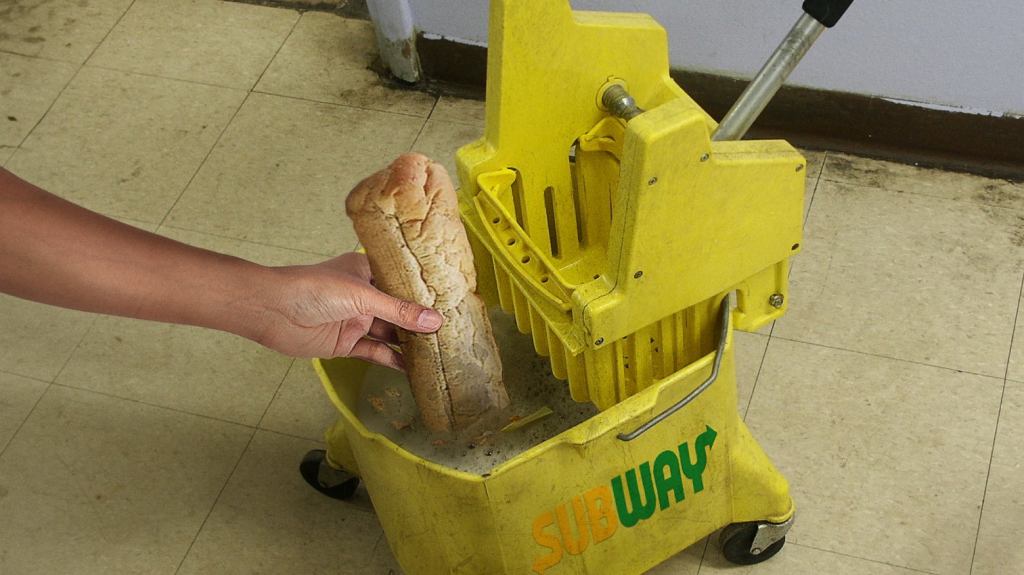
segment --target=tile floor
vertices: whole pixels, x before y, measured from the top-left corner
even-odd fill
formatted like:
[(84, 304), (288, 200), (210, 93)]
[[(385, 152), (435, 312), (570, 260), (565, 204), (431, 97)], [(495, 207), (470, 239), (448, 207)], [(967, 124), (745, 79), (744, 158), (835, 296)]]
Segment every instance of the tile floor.
[[(713, 545), (697, 544), (651, 573), (688, 575), (717, 573), (905, 575), (915, 573), (995, 575), (1024, 572), (1024, 548), (1015, 542), (1024, 521), (1024, 326), (1017, 327), (1024, 268), (1024, 185), (832, 153), (809, 153), (805, 250), (794, 260), (790, 315), (758, 334), (737, 334), (741, 408), (750, 427), (789, 479), (801, 512), (783, 553), (755, 568), (729, 568)], [(356, 181), (401, 152), (418, 149), (451, 165), (453, 150), (482, 132), (482, 104), (385, 88), (366, 68), (374, 46), (369, 24), (328, 15), (205, 0), (13, 0), (0, 7), (0, 165), (85, 206), (178, 239), (273, 265), (309, 261), (356, 247), (355, 236), (343, 217), (342, 196)], [(295, 466), (334, 416), (308, 365), (217, 333), (185, 327), (161, 326), (54, 309), (0, 296), (0, 573), (399, 573), (364, 490), (350, 503), (333, 502), (307, 489)]]

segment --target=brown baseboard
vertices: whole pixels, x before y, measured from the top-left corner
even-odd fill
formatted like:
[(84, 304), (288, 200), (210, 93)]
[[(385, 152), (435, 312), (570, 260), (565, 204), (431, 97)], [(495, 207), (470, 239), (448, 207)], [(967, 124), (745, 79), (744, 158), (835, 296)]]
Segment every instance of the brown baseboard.
[[(749, 133), (754, 138), (783, 138), (798, 146), (811, 149), (824, 149), (1015, 180), (1024, 180), (1024, 117), (988, 116), (933, 109), (890, 101), (879, 97), (785, 85), (779, 92)], [(417, 45), (427, 88), (439, 92), (451, 92), (482, 99), (486, 76), (487, 48), (420, 36)], [(747, 81), (703, 72), (672, 70), (672, 76), (712, 117), (721, 118), (745, 87)]]
[(344, 17), (358, 19), (369, 20), (369, 14), (366, 4), (366, 0), (229, 0), (234, 2), (297, 10), (301, 12), (310, 11), (330, 12)]

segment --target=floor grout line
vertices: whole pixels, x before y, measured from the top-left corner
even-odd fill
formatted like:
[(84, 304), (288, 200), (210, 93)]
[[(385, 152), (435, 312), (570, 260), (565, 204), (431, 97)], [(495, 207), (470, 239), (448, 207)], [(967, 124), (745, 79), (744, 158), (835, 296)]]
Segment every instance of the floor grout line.
[(704, 562), (708, 556), (708, 552), (711, 546), (712, 535), (708, 535), (704, 540), (704, 546), (701, 552), (701, 556), (698, 562), (698, 567), (697, 571), (694, 575), (699, 575), (704, 566)]
[(935, 572), (921, 569), (869, 558), (851, 554), (800, 543), (792, 542), (787, 541), (787, 545), (791, 545), (811, 549), (817, 551), (864, 561), (877, 564), (884, 565), (895, 568), (930, 575), (939, 575)]
[(434, 116), (434, 110), (437, 110), (437, 105), (441, 100), (441, 96), (434, 96), (434, 105), (430, 106), (430, 113), (423, 120), (423, 124), (420, 128), (420, 131), (416, 133), (416, 137), (413, 140), (413, 145), (408, 149), (412, 150), (420, 140), (420, 136), (423, 136), (423, 131), (427, 129), (427, 124)]
[(62, 374), (67, 367), (82, 344), (92, 332), (96, 325), (100, 320), (102, 316), (98, 314), (90, 314), (93, 316), (89, 324), (78, 341), (68, 354), (64, 361), (50, 382), (56, 384), (57, 380)]
[(321, 445), (325, 445), (325, 439), (322, 437), (316, 439), (287, 432), (268, 428), (257, 428), (258, 432), (268, 433), (292, 439), (307, 441)]
[(81, 67), (114, 72), (126, 75), (164, 80), (199, 86), (231, 90), (248, 93), (250, 90), (244, 87), (213, 83), (196, 80), (158, 74), (134, 70), (123, 69), (115, 67), (96, 64), (86, 63)]
[(43, 398), (50, 390), (54, 384), (52, 382), (46, 383), (46, 387), (33, 404), (32, 407), (19, 424), (14, 432), (0, 450), (0, 460), (2, 458), (11, 444), (13, 444), (24, 426), (30, 418)]
[[(982, 523), (984, 517), (985, 505), (994, 459), (996, 454), (995, 450), (999, 432), (999, 424), (1001, 419), (1002, 409), (1004, 403), (1011, 359), (1013, 350), (1013, 337), (1012, 334), (1006, 362), (1000, 399), (990, 451), (990, 456), (979, 514), (975, 539), (971, 554), (970, 575), (974, 573), (974, 567), (977, 556), (977, 549), (980, 539)], [(1020, 301), (1024, 296), (1024, 273), (1021, 277), (1021, 286), (1018, 297), (1018, 305), (1015, 315), (1013, 333), (1015, 335), (1020, 317)]]
[(8, 48), (0, 48), (0, 53), (22, 57), (67, 64), (73, 66), (81, 67), (85, 62), (79, 62), (35, 54), (29, 54), (15, 51)]
[(192, 174), (158, 224), (158, 228), (164, 224), (207, 162), (222, 140), (227, 131), (241, 110), (247, 102), (252, 92), (247, 92), (234, 112), (222, 128), (220, 132)]
[(408, 149), (410, 152), (417, 147), (417, 145), (422, 135), (425, 130), (427, 124), (430, 120), (432, 115), (437, 107), (440, 97), (436, 96), (434, 102), (434, 103), (429, 114), (424, 120), (421, 126)]
[(223, 127), (215, 140), (175, 200), (165, 213), (158, 226), (162, 226), (173, 211), (214, 152), (220, 144), (228, 130), (253, 93), (255, 88), (292, 34), (301, 18), (301, 14), (295, 20), (279, 46), (272, 57), (268, 59), (267, 63), (259, 77), (247, 91), (239, 105)]
[(207, 231), (188, 228), (178, 225), (164, 223), (162, 224), (155, 224), (158, 230), (166, 228), (173, 230), (200, 234), (222, 239), (237, 241), (263, 247), (285, 250), (320, 258), (331, 257), (333, 254), (313, 252), (304, 249), (251, 240)]
[[(77, 67), (69, 79), (50, 103), (45, 112), (41, 115), (39, 119), (26, 134), (19, 143), (11, 159), (20, 151), (21, 147), (38, 127), (48, 115), (56, 103), (78, 76), (82, 69), (88, 61), (94, 54), (115, 28), (119, 25), (121, 21), (134, 4), (136, 0), (132, 0), (131, 2), (107, 31), (99, 42), (98, 41), (89, 54), (82, 62), (77, 64)], [(47, 58), (39, 58), (45, 60), (52, 60)], [(28, 56), (37, 58), (39, 56)]]
[(262, 424), (266, 416), (277, 397), (277, 396), (298, 360), (298, 359), (292, 357), (292, 361), (285, 372), (270, 398), (262, 414), (257, 422), (256, 427), (258, 429), (262, 429)]
[(300, 96), (284, 94), (273, 92), (254, 89), (250, 93), (306, 102), (350, 109), (385, 114), (398, 115), (403, 117), (420, 119), (426, 121), (428, 117), (417, 114), (372, 108), (368, 107), (330, 101), (319, 100), (312, 98)]
[(268, 60), (266, 65), (252, 85), (248, 88), (248, 92), (252, 93), (262, 80), (264, 76), (278, 56), (280, 52), (292, 36), (299, 23), (304, 17), (304, 13), (299, 12), (287, 34), (275, 51), (272, 57)]
[(222, 486), (201, 523), (175, 570), (175, 575), (180, 571), (191, 551), (201, 534), (205, 526), (238, 469), (253, 441), (258, 430), (253, 429), (249, 439), (244, 447), (240, 452), (237, 460), (231, 471), (227, 476)]
[(0, 374), (4, 374), (30, 380), (37, 383), (49, 384), (53, 381), (48, 380), (35, 376), (17, 372), (8, 369), (4, 369), (0, 368)]
[(747, 399), (746, 405), (744, 407), (742, 419), (745, 421), (749, 413), (750, 406), (752, 405), (758, 382), (764, 366), (769, 348), (771, 344), (771, 336), (769, 335), (765, 344), (764, 350), (756, 372), (750, 395)]
[(181, 414), (241, 427), (253, 430), (258, 429), (253, 425), (242, 423), (205, 414), (198, 413), (178, 408), (129, 397), (119, 395), (103, 391), (80, 387), (65, 383), (54, 381), (51, 385), (63, 388), (129, 402), (158, 409)]
[(971, 375), (1002, 382), (1006, 379), (1005, 377), (986, 374), (958, 368), (934, 364), (903, 358), (836, 346), (803, 340), (785, 336), (773, 335), (772, 338), (776, 338), (781, 340), (824, 348), (878, 358), (885, 359), (927, 367)]
[(823, 178), (829, 155), (829, 151), (824, 151), (823, 154), (821, 166), (816, 176), (814, 185), (811, 192), (811, 199), (808, 204), (807, 211), (803, 219), (802, 231), (805, 227), (813, 209), (814, 200), (818, 189)]
[(134, 6), (136, 0), (132, 0), (129, 4), (117, 19), (113, 25), (109, 28), (100, 41), (96, 44), (82, 63), (83, 68), (95, 54), (99, 48), (109, 37), (113, 30), (117, 28), (125, 16)]

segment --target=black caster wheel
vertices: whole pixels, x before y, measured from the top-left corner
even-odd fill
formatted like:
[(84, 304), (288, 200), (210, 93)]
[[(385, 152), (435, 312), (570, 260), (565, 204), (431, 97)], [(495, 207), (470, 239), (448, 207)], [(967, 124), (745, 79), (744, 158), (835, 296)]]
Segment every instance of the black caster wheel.
[(719, 539), (723, 555), (729, 562), (740, 565), (751, 565), (765, 561), (779, 552), (785, 544), (785, 536), (763, 549), (755, 548), (754, 543), (759, 527), (759, 523), (754, 522), (731, 524), (722, 530)]
[(340, 500), (348, 500), (353, 496), (359, 484), (359, 478), (341, 470), (331, 467), (326, 460), (326, 450), (316, 449), (308, 452), (304, 457), (299, 467), (301, 475), (308, 484), (321, 493), (329, 497)]

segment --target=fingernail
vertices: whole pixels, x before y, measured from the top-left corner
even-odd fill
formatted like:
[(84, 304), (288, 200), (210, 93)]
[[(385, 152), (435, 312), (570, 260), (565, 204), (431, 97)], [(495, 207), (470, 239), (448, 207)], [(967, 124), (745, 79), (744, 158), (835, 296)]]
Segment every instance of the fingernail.
[(417, 324), (421, 329), (433, 331), (439, 328), (443, 321), (442, 316), (434, 310), (426, 309), (418, 316)]

